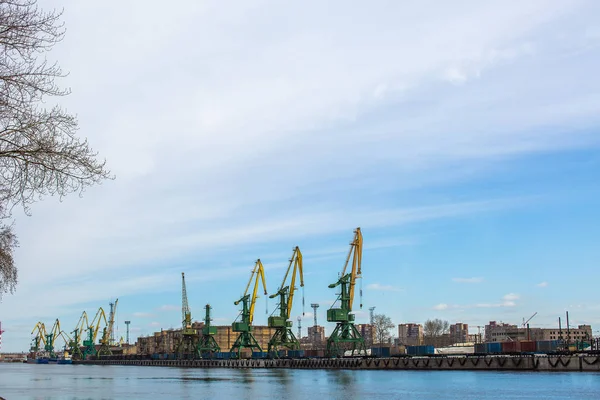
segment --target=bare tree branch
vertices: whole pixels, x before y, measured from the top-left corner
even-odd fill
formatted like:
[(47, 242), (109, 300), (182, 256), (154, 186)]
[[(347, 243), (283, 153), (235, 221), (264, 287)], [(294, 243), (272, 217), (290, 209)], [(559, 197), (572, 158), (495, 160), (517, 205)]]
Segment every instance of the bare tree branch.
[[(0, 220), (9, 218), (14, 206), (20, 206), (30, 215), (30, 204), (47, 195), (57, 195), (61, 197), (74, 192), (82, 194), (86, 187), (100, 183), (104, 180), (113, 178), (106, 168), (105, 161), (98, 159), (98, 154), (92, 150), (87, 141), (76, 136), (77, 128), (76, 118), (58, 106), (47, 109), (40, 107), (45, 98), (68, 95), (70, 91), (58, 87), (54, 79), (66, 76), (56, 63), (50, 63), (42, 56), (64, 37), (65, 32), (64, 25), (60, 20), (62, 13), (54, 10), (45, 13), (37, 7), (37, 0), (0, 0)], [(17, 245), (12, 226), (1, 232), (4, 247), (3, 260), (12, 262), (12, 248)], [(10, 290), (14, 290), (16, 275), (7, 274), (8, 269), (1, 269), (0, 274), (0, 297), (4, 286), (14, 281)]]

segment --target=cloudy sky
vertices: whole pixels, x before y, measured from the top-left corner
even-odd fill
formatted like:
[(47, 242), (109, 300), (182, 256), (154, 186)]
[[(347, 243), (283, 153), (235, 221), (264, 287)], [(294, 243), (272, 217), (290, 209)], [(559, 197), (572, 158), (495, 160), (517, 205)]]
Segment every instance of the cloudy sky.
[[(600, 3), (593, 1), (431, 1), (306, 1), (297, 3), (269, 1), (182, 1), (168, 8), (165, 2), (46, 0), (40, 6), (62, 8), (68, 35), (48, 56), (71, 74), (59, 83), (73, 92), (60, 103), (79, 118), (80, 132), (107, 161), (117, 179), (61, 201), (50, 197), (32, 206), (32, 217), (17, 214), (19, 283), (16, 294), (5, 296), (0, 304), (4, 351), (27, 350), (36, 321), (51, 325), (56, 317), (69, 332), (84, 309), (89, 315), (118, 297), (118, 335), (124, 335), (126, 319), (131, 320), (132, 337), (181, 324), (181, 271), (185, 271), (193, 317), (201, 320), (204, 304), (211, 302), (216, 324), (231, 324), (239, 310), (233, 303), (241, 295), (257, 257), (265, 263), (268, 292), (275, 293), (296, 244), (304, 254), (306, 311), (302, 325), (313, 324), (310, 303), (320, 303), (318, 318), (321, 322), (336, 296), (327, 286), (338, 278), (354, 228), (361, 226), (364, 235), (362, 312), (356, 304), (358, 322), (367, 322), (369, 306), (390, 316), (395, 323), (441, 318), (475, 327), (493, 320), (518, 323), (538, 311), (531, 324), (549, 328), (569, 309), (572, 324), (589, 323), (600, 329), (600, 302), (597, 297), (600, 175), (600, 21)], [(258, 299), (255, 324), (264, 324), (277, 303)], [(299, 291), (293, 313), (295, 326), (302, 309)]]

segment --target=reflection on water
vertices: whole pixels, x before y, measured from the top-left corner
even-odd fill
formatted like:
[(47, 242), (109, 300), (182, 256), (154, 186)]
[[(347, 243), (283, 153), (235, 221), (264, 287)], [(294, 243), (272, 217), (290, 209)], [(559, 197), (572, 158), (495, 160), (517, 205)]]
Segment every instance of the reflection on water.
[(478, 372), (462, 371), (361, 371), (339, 370), (239, 369), (192, 369), (160, 367), (58, 365), (36, 365), (0, 363), (0, 396), (9, 399), (125, 399), (130, 400), (145, 399), (193, 399), (214, 397), (218, 400), (231, 398), (248, 399), (276, 398), (317, 400), (336, 399), (388, 399), (392, 398), (421, 399), (534, 399), (545, 398), (568, 399), (597, 398), (600, 391), (600, 375), (592, 373), (535, 373), (482, 371)]

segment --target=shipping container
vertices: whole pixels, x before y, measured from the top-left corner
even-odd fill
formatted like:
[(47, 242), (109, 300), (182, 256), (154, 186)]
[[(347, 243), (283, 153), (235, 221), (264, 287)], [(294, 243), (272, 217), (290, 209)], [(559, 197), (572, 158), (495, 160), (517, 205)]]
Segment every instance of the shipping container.
[(372, 348), (371, 349), (371, 355), (379, 357), (390, 357), (390, 348), (388, 347), (374, 347)]
[(489, 342), (491, 343), (486, 343), (487, 351), (488, 354), (502, 353), (502, 343), (498, 342)]
[(558, 341), (556, 340), (545, 340), (543, 341), (537, 341), (536, 344), (536, 351), (541, 353), (545, 353), (554, 352), (557, 350), (558, 346)]
[(536, 351), (536, 343), (533, 341), (522, 341), (520, 342), (521, 352), (532, 353)]
[(514, 341), (512, 342), (502, 342), (502, 352), (505, 353), (517, 353), (521, 351), (520, 342)]
[(421, 346), (407, 346), (406, 348), (408, 356), (409, 355), (417, 356), (432, 355), (436, 352), (434, 346), (430, 345), (423, 345)]
[(252, 358), (256, 359), (265, 358), (265, 353), (263, 352), (253, 352), (252, 354)]
[(484, 354), (488, 353), (488, 348), (487, 343), (476, 343), (474, 347), (474, 353), (479, 354)]

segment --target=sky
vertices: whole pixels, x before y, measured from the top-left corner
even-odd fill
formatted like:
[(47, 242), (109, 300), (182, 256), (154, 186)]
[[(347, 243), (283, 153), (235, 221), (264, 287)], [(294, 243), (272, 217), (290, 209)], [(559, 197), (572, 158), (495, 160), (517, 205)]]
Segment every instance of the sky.
[[(318, 321), (332, 331), (324, 316), (336, 298), (336, 290), (326, 287), (338, 279), (356, 226), (363, 232), (362, 310), (358, 294), (354, 306), (358, 323), (368, 322), (370, 307), (399, 323), (441, 319), (469, 324), (473, 333), (491, 320), (520, 324), (532, 315), (531, 326), (554, 327), (568, 310), (572, 326), (590, 322), (596, 335), (600, 327), (600, 302), (597, 297), (600, 175), (600, 3), (592, 0), (469, 1), (328, 1), (181, 1), (172, 7), (163, 2), (44, 0), (40, 7), (64, 9), (65, 39), (47, 55), (70, 74), (58, 83), (73, 93), (56, 101), (79, 118), (79, 132), (107, 162), (116, 179), (63, 199), (47, 197), (32, 206), (30, 216), (15, 212), (19, 282), (16, 293), (1, 298), (2, 351), (28, 351), (33, 327), (39, 320), (50, 326), (57, 317), (69, 333), (84, 310), (90, 315), (118, 298), (117, 337), (125, 336), (124, 320), (131, 320), (131, 338), (181, 325), (181, 272), (185, 272), (192, 319), (201, 321), (205, 303), (213, 306), (214, 325), (233, 323), (240, 309), (232, 303), (242, 295), (256, 258), (263, 260), (269, 294), (277, 292), (295, 245), (304, 254), (304, 311), (301, 290), (297, 291), (292, 314), (296, 333), (298, 316), (302, 316), (303, 336), (314, 318), (309, 304), (319, 302)], [(254, 324), (265, 324), (277, 301), (258, 298)]]

